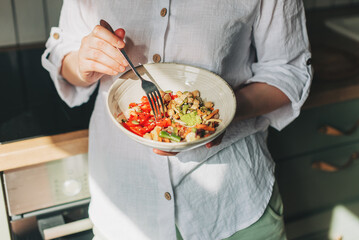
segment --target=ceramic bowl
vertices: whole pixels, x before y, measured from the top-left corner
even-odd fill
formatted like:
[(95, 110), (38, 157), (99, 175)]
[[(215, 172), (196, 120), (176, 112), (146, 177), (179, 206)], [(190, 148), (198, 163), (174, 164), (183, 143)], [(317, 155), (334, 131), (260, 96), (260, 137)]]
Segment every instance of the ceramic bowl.
[(143, 78), (155, 82), (163, 91), (170, 90), (175, 92), (180, 91), (190, 91), (199, 90), (201, 96), (204, 101), (213, 101), (214, 107), (219, 109), (220, 118), (222, 121), (217, 128), (215, 133), (205, 138), (189, 142), (169, 143), (150, 140), (137, 135), (124, 128), (116, 119), (117, 116), (128, 108), (129, 104), (133, 102), (140, 102), (141, 97), (145, 95), (141, 87), (141, 82), (131, 70), (127, 72), (114, 82), (110, 88), (108, 93), (107, 104), (108, 113), (110, 114), (114, 124), (130, 138), (149, 147), (156, 148), (165, 151), (176, 152), (188, 150), (201, 146), (211, 141), (221, 134), (231, 122), (234, 117), (236, 109), (236, 99), (233, 91), (226, 81), (217, 75), (206, 70), (191, 66), (172, 63), (156, 63), (141, 65), (136, 68)]

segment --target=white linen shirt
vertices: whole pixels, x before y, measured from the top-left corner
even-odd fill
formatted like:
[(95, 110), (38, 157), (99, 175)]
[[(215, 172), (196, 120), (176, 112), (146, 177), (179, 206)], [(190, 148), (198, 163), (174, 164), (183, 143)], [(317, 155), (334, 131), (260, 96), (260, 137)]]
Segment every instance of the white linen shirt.
[[(115, 28), (124, 28), (126, 32), (126, 50), (135, 65), (153, 62), (153, 55), (160, 54), (162, 62), (173, 62), (192, 65), (209, 70), (221, 76), (235, 89), (244, 84), (255, 82), (263, 82), (278, 88), (289, 97), (292, 103), (263, 116), (243, 121), (234, 121), (228, 128), (221, 144), (210, 149), (203, 147), (181, 153), (174, 157), (165, 157), (154, 154), (152, 149), (139, 144), (125, 136), (112, 122), (106, 110), (105, 102), (108, 90), (116, 77), (105, 76), (99, 82), (99, 91), (89, 127), (89, 181), (91, 194), (90, 217), (97, 229), (109, 240), (122, 239), (176, 239), (176, 225), (184, 239), (223, 239), (257, 221), (263, 213), (270, 199), (274, 181), (274, 164), (266, 145), (267, 129), (269, 125), (280, 130), (298, 116), (302, 105), (308, 95), (312, 74), (311, 67), (307, 62), (310, 56), (303, 5), (301, 0), (201, 0), (191, 1), (159, 0), (155, 1), (135, 0), (130, 1), (118, 0), (97, 1), (93, 0), (64, 0), (59, 26), (52, 29), (50, 37), (46, 44), (47, 48), (42, 58), (43, 66), (49, 71), (60, 96), (70, 106), (80, 105), (88, 100), (98, 84), (86, 88), (71, 86), (59, 73), (63, 57), (71, 51), (79, 49), (82, 38), (91, 32), (101, 19), (105, 19)], [(160, 13), (164, 7), (168, 13), (162, 17)], [(165, 193), (172, 195), (170, 200), (165, 199)]]

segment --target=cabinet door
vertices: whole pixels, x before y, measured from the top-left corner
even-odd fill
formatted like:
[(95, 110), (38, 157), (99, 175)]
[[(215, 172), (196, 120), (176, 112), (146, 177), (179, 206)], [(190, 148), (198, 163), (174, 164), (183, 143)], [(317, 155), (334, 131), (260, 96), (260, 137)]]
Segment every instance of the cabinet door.
[(349, 130), (359, 119), (359, 99), (310, 109), (303, 111), (299, 117), (292, 123), (280, 132), (270, 129), (268, 144), (269, 148), (274, 159), (277, 160), (292, 158), (301, 155), (328, 148), (350, 143), (359, 140), (359, 129), (349, 136), (329, 136), (319, 132), (319, 128), (328, 124), (344, 131)]
[(15, 28), (14, 26), (13, 11), (11, 4), (11, 0), (1, 0), (0, 3), (0, 47), (2, 46), (15, 45), (16, 43)]
[(354, 153), (357, 153), (356, 158), (359, 154), (359, 142), (352, 144), (324, 151), (289, 160), (279, 162), (277, 165), (277, 177), (284, 204), (285, 216), (287, 221), (323, 210), (348, 201), (359, 199), (359, 160), (354, 160), (350, 166), (336, 172), (326, 172), (312, 168), (313, 162), (324, 161), (334, 165), (343, 166)]

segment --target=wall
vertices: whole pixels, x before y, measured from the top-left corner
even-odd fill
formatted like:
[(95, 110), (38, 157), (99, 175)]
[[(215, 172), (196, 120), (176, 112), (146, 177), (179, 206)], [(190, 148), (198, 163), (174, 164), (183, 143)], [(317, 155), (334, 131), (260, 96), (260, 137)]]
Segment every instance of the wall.
[(9, 46), (20, 45), (25, 45), (41, 43), (45, 42), (49, 33), (51, 26), (57, 26), (62, 4), (62, 0), (0, 0), (0, 48), (5, 48)]
[[(49, 33), (51, 26), (57, 26), (62, 4), (62, 0), (0, 0), (0, 33), (0, 48), (19, 44), (20, 45), (25, 45), (45, 42)], [(307, 9), (313, 9), (347, 5), (354, 4), (359, 4), (359, 0), (304, 0), (304, 3)]]

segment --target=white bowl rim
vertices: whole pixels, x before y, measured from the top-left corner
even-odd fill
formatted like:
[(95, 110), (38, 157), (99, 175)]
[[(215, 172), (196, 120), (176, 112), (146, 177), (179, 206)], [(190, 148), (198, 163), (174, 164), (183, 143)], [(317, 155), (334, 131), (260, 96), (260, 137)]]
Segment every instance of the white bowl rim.
[(137, 69), (142, 67), (146, 68), (146, 66), (151, 65), (173, 65), (182, 66), (187, 68), (191, 68), (206, 72), (207, 74), (212, 75), (216, 78), (224, 83), (228, 88), (232, 94), (231, 98), (234, 98), (234, 103), (232, 109), (232, 113), (227, 124), (219, 131), (216, 130), (213, 134), (205, 138), (202, 138), (194, 141), (188, 142), (181, 142), (177, 143), (173, 142), (168, 143), (166, 142), (160, 142), (148, 139), (145, 138), (131, 132), (124, 127), (116, 120), (111, 111), (109, 107), (110, 99), (109, 100), (110, 94), (113, 90), (114, 87), (118, 81), (122, 81), (125, 80), (120, 78), (133, 70), (130, 69), (125, 72), (114, 81), (108, 91), (106, 97), (107, 101), (106, 102), (108, 112), (110, 115), (113, 122), (127, 135), (133, 139), (137, 140), (137, 142), (153, 147), (160, 149), (171, 150), (182, 150), (188, 149), (183, 147), (200, 146), (205, 144), (211, 141), (224, 132), (228, 126), (233, 121), (236, 111), (237, 106), (236, 99), (234, 92), (232, 88), (223, 78), (216, 74), (206, 69), (189, 65), (169, 62), (164, 63), (149, 63), (141, 65), (136, 66)]

